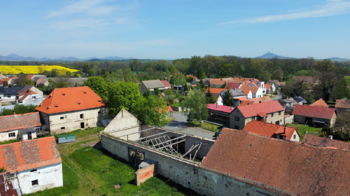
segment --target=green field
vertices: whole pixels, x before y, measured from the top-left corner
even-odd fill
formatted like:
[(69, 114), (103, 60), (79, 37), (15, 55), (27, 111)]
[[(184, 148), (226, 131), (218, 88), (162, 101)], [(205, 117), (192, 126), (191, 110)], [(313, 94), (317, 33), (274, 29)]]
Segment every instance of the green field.
[(319, 136), (322, 132), (322, 128), (317, 128), (306, 125), (300, 124), (288, 124), (285, 126), (293, 127), (297, 128), (298, 131), (301, 136), (300, 140), (301, 142), (304, 137), (305, 133), (306, 130), (307, 134), (309, 134)]
[[(59, 150), (62, 158), (63, 166), (64, 187), (55, 188), (40, 192), (29, 194), (33, 196), (76, 195), (86, 196), (91, 195), (118, 195), (122, 196), (143, 195), (161, 196), (166, 195), (174, 195), (178, 196), (183, 195), (199, 195), (191, 190), (190, 190), (172, 182), (167, 182), (168, 179), (161, 176), (153, 177), (149, 179), (139, 187), (135, 185), (135, 170), (132, 166), (101, 148), (99, 144), (99, 136), (97, 133), (96, 129), (91, 129), (87, 130), (80, 130), (72, 132), (76, 135), (77, 141), (73, 143), (62, 144), (58, 144)], [(119, 184), (121, 188), (115, 189), (115, 185)]]
[(205, 122), (202, 122), (202, 125), (200, 125), (200, 122), (196, 120), (193, 120), (192, 123), (192, 125), (196, 126), (200, 126), (202, 128), (215, 132), (220, 131), (222, 128), (222, 126), (220, 126), (213, 124)]

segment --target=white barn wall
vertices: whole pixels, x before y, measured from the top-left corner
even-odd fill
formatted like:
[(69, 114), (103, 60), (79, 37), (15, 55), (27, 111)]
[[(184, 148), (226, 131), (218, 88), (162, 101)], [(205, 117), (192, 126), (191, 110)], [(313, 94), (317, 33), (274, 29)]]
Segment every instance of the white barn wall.
[[(0, 142), (5, 141), (12, 140), (16, 139), (17, 141), (18, 131), (19, 130), (12, 130), (14, 131), (2, 132), (0, 134)], [(9, 133), (15, 133), (15, 137), (8, 137)]]

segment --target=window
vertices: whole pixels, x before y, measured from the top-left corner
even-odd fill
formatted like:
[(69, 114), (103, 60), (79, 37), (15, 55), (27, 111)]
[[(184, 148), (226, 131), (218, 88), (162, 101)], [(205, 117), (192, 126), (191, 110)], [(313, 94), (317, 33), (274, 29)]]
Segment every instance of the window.
[(61, 130), (64, 130), (65, 128), (66, 127), (61, 127)]
[(64, 117), (60, 117), (61, 120), (65, 118)]
[(279, 111), (279, 115), (281, 115), (281, 111)]
[(39, 185), (38, 180), (34, 180), (30, 183), (32, 183), (32, 187), (33, 186)]
[(252, 117), (252, 120), (255, 120), (255, 117)]
[(274, 113), (271, 113), (271, 117), (273, 117)]
[(32, 96), (33, 99), (36, 99), (36, 96)]
[(296, 135), (293, 135), (293, 139), (296, 139)]
[(12, 132), (14, 133), (10, 133), (9, 132), (8, 137), (15, 137), (16, 135), (16, 133)]
[(30, 172), (36, 172), (38, 170), (36, 169), (32, 169), (34, 170), (30, 170)]
[(240, 119), (240, 118), (236, 116), (235, 119), (235, 121), (239, 121)]
[(80, 114), (80, 118), (83, 119), (84, 118), (84, 114)]

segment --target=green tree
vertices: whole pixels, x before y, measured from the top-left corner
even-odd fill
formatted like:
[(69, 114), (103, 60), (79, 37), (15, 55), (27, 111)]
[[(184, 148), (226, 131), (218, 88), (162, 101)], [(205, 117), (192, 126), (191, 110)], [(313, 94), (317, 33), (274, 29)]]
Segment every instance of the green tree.
[(2, 173), (8, 171), (3, 167), (1, 168), (0, 169), (0, 173)]
[(190, 119), (205, 120), (208, 118), (208, 113), (207, 104), (205, 96), (203, 92), (199, 90), (190, 90), (190, 91), (186, 97), (181, 103), (181, 105), (183, 108), (187, 108), (186, 111), (187, 114)]
[(154, 91), (154, 93), (156, 96), (161, 95), (161, 91), (157, 88), (155, 88)]
[(349, 99), (350, 97), (350, 76), (345, 76), (334, 88), (332, 95), (333, 98), (336, 99), (340, 99), (344, 98)]
[(205, 94), (208, 105), (210, 103), (211, 104), (216, 103), (217, 100), (210, 90), (210, 88), (208, 88), (208, 92)]
[(336, 68), (333, 62), (332, 61), (328, 59), (325, 59), (321, 61), (316, 61), (316, 62), (312, 67), (312, 69), (314, 69), (320, 72), (334, 72)]
[(180, 72), (179, 71), (175, 71), (170, 79), (169, 83), (172, 85), (181, 85), (186, 84), (186, 79), (184, 75)]
[(147, 98), (153, 94), (151, 93), (150, 89), (146, 89), (148, 90), (143, 93), (143, 97), (146, 97)]
[(274, 71), (272, 75), (272, 79), (279, 80), (279, 81), (283, 81), (283, 73), (282, 69), (278, 69)]
[(174, 73), (176, 69), (174, 65), (170, 65), (168, 68), (168, 70), (170, 73)]
[(226, 85), (226, 81), (224, 84), (219, 87), (221, 88), (225, 88), (227, 84)]
[(206, 78), (205, 73), (203, 68), (199, 68), (198, 73), (197, 71), (197, 75), (198, 79), (202, 79)]
[(235, 103), (232, 95), (229, 89), (227, 88), (228, 89), (224, 91), (224, 95), (223, 96), (222, 95), (223, 105), (228, 106), (234, 107), (235, 105)]
[(163, 98), (156, 96), (151, 95), (147, 97), (142, 97), (137, 101), (132, 113), (142, 122), (142, 124), (148, 125), (159, 126), (163, 126), (169, 123), (167, 119), (167, 105)]
[(109, 111), (110, 115), (114, 116), (115, 115), (123, 108), (133, 113), (133, 109), (140, 99), (142, 97), (137, 84), (132, 82), (121, 82), (123, 81), (116, 83), (110, 85), (109, 97), (108, 102), (108, 106), (110, 109)]
[(89, 72), (89, 76), (95, 76), (95, 69), (91, 69), (87, 72)]
[(89, 77), (88, 80), (84, 81), (83, 86), (87, 86), (97, 94), (105, 101), (108, 102), (109, 94), (109, 86), (105, 80), (101, 77), (99, 76), (95, 76), (97, 77)]

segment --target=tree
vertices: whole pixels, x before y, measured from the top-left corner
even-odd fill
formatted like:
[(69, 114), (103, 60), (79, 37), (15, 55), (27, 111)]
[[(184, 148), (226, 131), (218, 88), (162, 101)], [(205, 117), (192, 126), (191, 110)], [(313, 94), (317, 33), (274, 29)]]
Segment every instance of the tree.
[(210, 103), (211, 104), (216, 103), (217, 100), (210, 90), (210, 88), (208, 88), (208, 92), (205, 94), (208, 105)]
[(162, 94), (161, 93), (159, 89), (157, 88), (155, 88), (154, 90), (154, 94), (157, 96)]
[(272, 75), (272, 79), (275, 79), (281, 81), (283, 80), (283, 73), (282, 69), (278, 69), (274, 71)]
[(0, 173), (2, 173), (8, 171), (3, 167), (1, 168), (0, 169)]
[(151, 95), (147, 97), (141, 97), (137, 102), (134, 108), (132, 113), (142, 122), (142, 124), (148, 125), (159, 126), (163, 126), (167, 124), (168, 124), (167, 115), (167, 105), (163, 98), (156, 96)]
[(176, 70), (173, 74), (169, 82), (172, 85), (176, 84), (177, 85), (187, 84), (186, 83), (186, 79), (184, 75), (180, 72)]
[(150, 89), (146, 89), (148, 90), (143, 93), (143, 97), (146, 97), (147, 98), (153, 94), (151, 93)]
[(343, 129), (334, 133), (334, 139), (337, 139), (345, 141), (349, 141), (350, 139), (350, 120), (349, 122), (350, 117), (350, 113), (349, 112), (345, 112), (338, 115), (336, 120), (335, 127), (341, 128)]
[(110, 108), (109, 113), (114, 116), (115, 115), (123, 108), (124, 108), (132, 113), (135, 106), (140, 99), (142, 97), (137, 84), (132, 82), (121, 82), (123, 81), (116, 83), (110, 85), (109, 97), (108, 100), (108, 107)]
[(219, 87), (221, 88), (225, 88), (227, 84), (226, 85), (226, 81), (224, 84)]
[(168, 68), (168, 70), (170, 73), (174, 73), (176, 69), (174, 65), (170, 65)]
[(206, 77), (205, 74), (204, 69), (203, 68), (199, 68), (198, 73), (197, 71), (197, 75), (198, 79), (204, 79)]
[(61, 76), (57, 78), (53, 83), (53, 89), (58, 88), (64, 88), (69, 87), (68, 80), (70, 78)]
[(101, 77), (97, 76), (95, 77), (89, 77), (88, 80), (84, 81), (83, 86), (87, 86), (97, 94), (105, 101), (108, 102), (109, 92), (109, 87), (108, 83)]
[(333, 99), (340, 99), (345, 98), (349, 99), (350, 97), (350, 76), (345, 76), (334, 88), (332, 95)]
[(316, 61), (316, 62), (312, 67), (312, 69), (314, 69), (320, 72), (334, 72), (336, 68), (333, 62), (332, 61), (328, 59), (325, 59), (321, 61)]
[(224, 95), (222, 96), (223, 104), (223, 105), (228, 106), (234, 107), (235, 105), (235, 103), (232, 95), (229, 89), (228, 90), (228, 87), (226, 91), (224, 91)]
[(202, 120), (206, 120), (208, 117), (208, 112), (206, 100), (205, 96), (203, 92), (199, 90), (190, 90), (190, 91), (186, 97), (181, 103), (182, 108), (186, 108), (186, 112), (189, 118), (192, 119), (196, 119), (200, 121)]
[(91, 69), (87, 72), (89, 72), (89, 76), (95, 76), (95, 70), (93, 69)]

